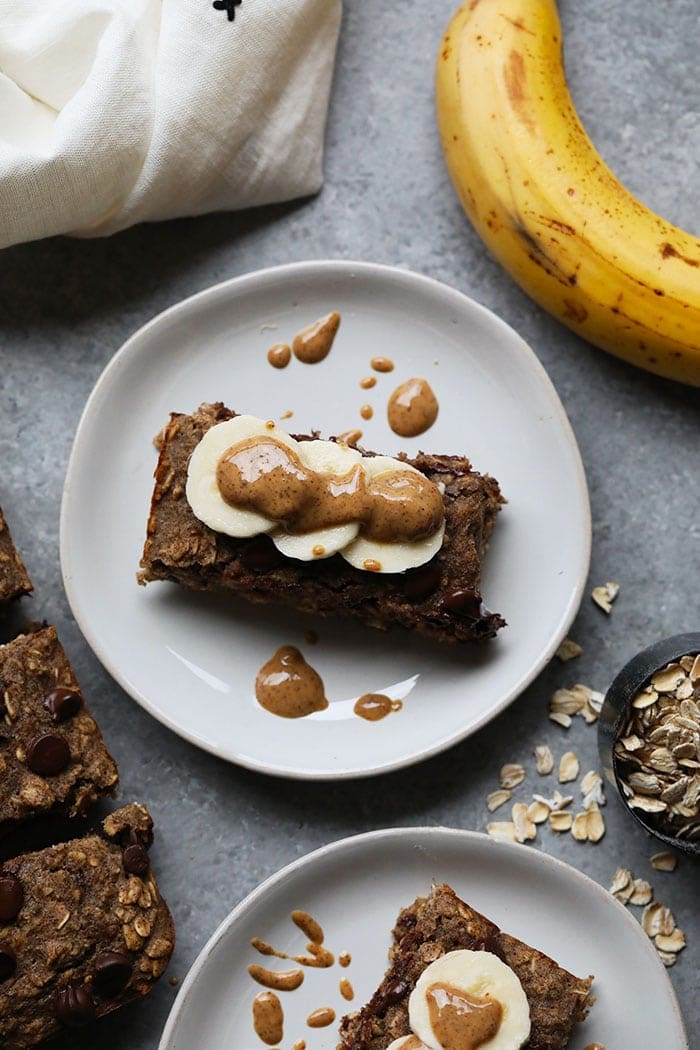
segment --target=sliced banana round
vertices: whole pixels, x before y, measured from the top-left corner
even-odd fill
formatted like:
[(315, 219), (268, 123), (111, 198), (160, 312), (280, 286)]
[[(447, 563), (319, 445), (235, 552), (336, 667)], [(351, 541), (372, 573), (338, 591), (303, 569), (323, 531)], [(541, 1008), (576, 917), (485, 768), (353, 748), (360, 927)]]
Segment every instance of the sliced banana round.
[(234, 445), (253, 437), (264, 437), (271, 438), (297, 451), (299, 444), (271, 421), (267, 422), (252, 416), (240, 415), (211, 427), (196, 446), (190, 458), (187, 474), (186, 498), (195, 516), (215, 531), (237, 538), (245, 538), (268, 532), (277, 526), (275, 522), (259, 514), (232, 506), (222, 498), (217, 482), (217, 465), (222, 455)]
[[(360, 534), (357, 539), (342, 551), (342, 556), (356, 568), (382, 573), (393, 573), (402, 572), (426, 563), (440, 550), (444, 538), (445, 524), (444, 520), (435, 533), (422, 539), (404, 542), (382, 542), (370, 539)], [(415, 474), (425, 481), (425, 476), (408, 464), (385, 456), (363, 458), (363, 466), (367, 483), (386, 474), (402, 471)]]
[[(353, 541), (359, 532), (360, 524), (354, 522), (298, 534), (290, 534), (281, 529), (273, 533), (271, 538), (281, 553), (288, 557), (306, 561), (329, 557), (341, 550)], [(348, 474), (356, 464), (362, 460), (361, 454), (354, 449), (327, 441), (318, 440), (298, 442), (296, 446), (297, 453), (304, 466), (320, 475), (333, 475), (341, 477)]]
[(484, 951), (457, 950), (448, 953), (429, 965), (419, 979), (409, 999), (409, 1020), (412, 1031), (431, 1050), (442, 1050), (442, 1046), (432, 1026), (427, 992), (437, 984), (457, 993), (477, 998), (497, 1000), (503, 1010), (498, 1032), (482, 1046), (481, 1050), (520, 1050), (529, 1039), (531, 1026), (528, 1002), (521, 984), (515, 973), (494, 954)]

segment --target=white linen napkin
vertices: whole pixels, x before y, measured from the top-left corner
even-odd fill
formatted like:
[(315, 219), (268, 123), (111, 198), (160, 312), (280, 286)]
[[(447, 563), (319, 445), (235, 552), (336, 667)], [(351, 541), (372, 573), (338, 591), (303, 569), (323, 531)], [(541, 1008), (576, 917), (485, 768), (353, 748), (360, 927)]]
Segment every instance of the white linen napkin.
[(323, 137), (341, 9), (337, 0), (0, 0), (0, 247), (61, 233), (87, 237), (107, 235), (139, 222), (234, 209), (290, 199), (317, 191), (321, 187)]

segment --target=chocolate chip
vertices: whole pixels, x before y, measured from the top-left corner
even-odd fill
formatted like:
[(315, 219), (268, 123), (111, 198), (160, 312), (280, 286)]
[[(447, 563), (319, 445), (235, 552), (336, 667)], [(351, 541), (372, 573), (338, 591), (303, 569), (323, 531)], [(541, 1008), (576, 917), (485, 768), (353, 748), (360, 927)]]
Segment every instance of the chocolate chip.
[(3, 982), (12, 977), (16, 969), (16, 957), (13, 951), (8, 946), (0, 946), (0, 982)]
[(116, 998), (122, 991), (128, 982), (133, 970), (133, 965), (129, 957), (122, 953), (114, 951), (106, 951), (97, 955), (94, 962), (93, 988), (98, 996), (103, 999), (110, 1000)]
[(7, 923), (12, 922), (18, 914), (24, 902), (24, 892), (20, 880), (12, 874), (0, 874), (0, 922)]
[(462, 618), (476, 621), (488, 614), (481, 603), (481, 596), (478, 591), (471, 589), (457, 589), (445, 595), (440, 604), (442, 610)]
[(430, 562), (405, 574), (403, 588), (405, 597), (411, 601), (419, 601), (425, 599), (436, 590), (440, 583), (440, 568), (437, 562)]
[(262, 535), (247, 542), (241, 553), (241, 561), (244, 568), (254, 571), (268, 571), (283, 564), (283, 557), (268, 536)]
[(71, 760), (70, 750), (66, 738), (53, 734), (44, 734), (33, 739), (27, 749), (27, 765), (31, 771), (42, 776), (54, 776), (64, 770)]
[(122, 854), (123, 865), (126, 872), (132, 874), (142, 877), (147, 874), (149, 867), (149, 859), (145, 847), (138, 843), (127, 845)]
[(58, 1019), (69, 1027), (81, 1027), (89, 1023), (96, 1015), (95, 1006), (90, 992), (85, 986), (70, 986), (60, 990), (56, 993), (55, 1010)]
[(75, 716), (81, 708), (83, 701), (81, 696), (77, 691), (64, 688), (58, 688), (47, 695), (42, 706), (50, 713), (53, 722), (58, 724)]
[(390, 1006), (400, 1001), (408, 994), (409, 986), (405, 980), (401, 979), (394, 979), (384, 990), (378, 1008), (378, 1013), (382, 1013)]

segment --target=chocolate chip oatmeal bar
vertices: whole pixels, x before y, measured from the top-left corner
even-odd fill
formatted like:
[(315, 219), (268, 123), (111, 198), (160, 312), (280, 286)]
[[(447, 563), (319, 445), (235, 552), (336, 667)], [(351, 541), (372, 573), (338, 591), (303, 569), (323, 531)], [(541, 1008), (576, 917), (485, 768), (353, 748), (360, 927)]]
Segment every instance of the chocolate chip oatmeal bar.
[(440, 487), (444, 509), (444, 539), (438, 553), (425, 564), (404, 572), (369, 572), (353, 567), (338, 554), (315, 561), (301, 561), (283, 555), (266, 534), (241, 539), (215, 531), (194, 515), (186, 494), (188, 467), (191, 455), (209, 429), (238, 415), (219, 403), (202, 405), (191, 415), (174, 413), (158, 439), (159, 457), (139, 581), (171, 580), (192, 589), (235, 592), (253, 602), (282, 604), (317, 615), (352, 617), (381, 630), (396, 625), (439, 641), (460, 642), (490, 638), (506, 623), (501, 616), (484, 608), (480, 590), (481, 565), (500, 505), (504, 502), (496, 480), (473, 471), (465, 457), (423, 454), (401, 461)]
[(463, 949), (494, 954), (516, 975), (526, 996), (530, 1017), (530, 1035), (525, 1047), (529, 1050), (565, 1050), (569, 1043), (575, 1023), (583, 1019), (591, 1003), (590, 990), (593, 978), (577, 978), (544, 954), (500, 930), (496, 925), (459, 899), (448, 885), (433, 886), (428, 898), (419, 898), (399, 914), (393, 934), (389, 968), (378, 990), (364, 1008), (342, 1019), (340, 1027), (341, 1041), (339, 1050), (385, 1050), (394, 1040), (411, 1034), (408, 1002), (417, 982), (428, 966), (448, 953)]
[(150, 869), (148, 850), (153, 838), (151, 817), (144, 805), (130, 804), (105, 818), (100, 832), (7, 861), (0, 870), (0, 1045), (7, 1050), (25, 1050), (67, 1029), (77, 1028), (147, 993), (166, 968), (174, 947), (173, 922)]
[(0, 602), (16, 598), (31, 592), (32, 585), (25, 568), (12, 540), (10, 532), (0, 508)]
[(117, 768), (103, 741), (100, 730), (88, 710), (67, 657), (52, 626), (23, 635), (0, 647), (0, 833), (5, 832), (16, 823), (40, 814), (58, 810), (66, 812), (71, 816), (82, 815), (99, 797), (113, 792), (118, 782)]

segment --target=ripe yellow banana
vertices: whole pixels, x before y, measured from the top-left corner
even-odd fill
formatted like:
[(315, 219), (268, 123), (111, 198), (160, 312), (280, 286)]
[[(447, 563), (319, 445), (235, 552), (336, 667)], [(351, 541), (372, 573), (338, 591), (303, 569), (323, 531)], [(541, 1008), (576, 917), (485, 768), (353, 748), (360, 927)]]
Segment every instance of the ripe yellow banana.
[(632, 196), (608, 168), (589, 139), (577, 115), (567, 87), (562, 58), (561, 29), (555, 0), (466, 0), (450, 23), (439, 50), (436, 79), (438, 121), (447, 165), (465, 209), (481, 238), (521, 287), (542, 306), (590, 342), (649, 371), (700, 387), (700, 240), (665, 221)]

